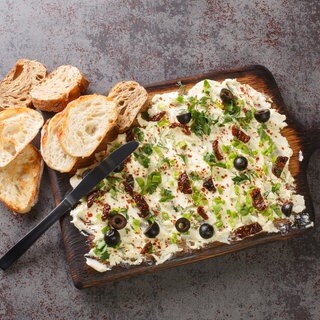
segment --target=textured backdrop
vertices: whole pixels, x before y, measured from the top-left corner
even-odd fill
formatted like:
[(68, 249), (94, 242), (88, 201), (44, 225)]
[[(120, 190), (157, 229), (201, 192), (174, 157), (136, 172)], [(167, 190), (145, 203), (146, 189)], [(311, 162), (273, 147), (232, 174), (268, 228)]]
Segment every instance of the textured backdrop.
[[(143, 84), (215, 70), (254, 64), (263, 64), (274, 74), (286, 103), (296, 118), (306, 127), (320, 127), (319, 102), (320, 74), (320, 2), (316, 0), (255, 0), (194, 1), (90, 0), (54, 0), (46, 1), (24, 0), (2, 0), (0, 8), (0, 75), (4, 76), (19, 57), (41, 60), (50, 70), (62, 64), (77, 65), (91, 81), (91, 91), (103, 93), (119, 80), (135, 79)], [(319, 227), (303, 237), (281, 243), (274, 243), (172, 270), (111, 284), (105, 287), (79, 291), (73, 287), (68, 268), (58, 223), (42, 237), (16, 265), (5, 273), (0, 272), (0, 319), (183, 319), (320, 319), (320, 244)], [(42, 183), (39, 203), (30, 214), (24, 217), (15, 217), (0, 204), (0, 255), (54, 207), (47, 176)], [(320, 198), (319, 194), (320, 164), (320, 151), (311, 160), (308, 172), (316, 213), (316, 221), (319, 226)]]

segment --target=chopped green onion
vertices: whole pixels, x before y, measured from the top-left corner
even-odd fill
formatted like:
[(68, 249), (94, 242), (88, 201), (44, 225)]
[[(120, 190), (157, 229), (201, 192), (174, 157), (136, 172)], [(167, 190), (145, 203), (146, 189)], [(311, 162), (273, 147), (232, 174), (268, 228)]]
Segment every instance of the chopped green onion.
[(170, 219), (170, 217), (168, 213), (166, 212), (162, 212), (161, 214), (164, 221), (166, 221)]
[(141, 232), (140, 231), (140, 220), (138, 219), (133, 219), (132, 224), (132, 229), (137, 233)]

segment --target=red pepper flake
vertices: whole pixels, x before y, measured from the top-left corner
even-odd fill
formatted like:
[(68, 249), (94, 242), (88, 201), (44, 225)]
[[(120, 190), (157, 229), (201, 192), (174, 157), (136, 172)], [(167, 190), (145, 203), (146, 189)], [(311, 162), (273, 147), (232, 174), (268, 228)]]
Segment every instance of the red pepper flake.
[(204, 209), (203, 206), (199, 206), (198, 208), (197, 206), (197, 212), (204, 220), (208, 220), (208, 218), (209, 218)]
[(254, 223), (237, 228), (234, 232), (235, 236), (239, 238), (244, 238), (255, 234), (262, 231), (262, 228), (260, 224), (256, 222)]
[(223, 160), (224, 157), (223, 156), (220, 152), (219, 147), (219, 141), (217, 140), (215, 140), (212, 144), (213, 149), (215, 156), (219, 161)]
[(253, 189), (250, 194), (252, 199), (252, 203), (255, 208), (260, 211), (262, 211), (266, 209), (267, 207), (262, 196), (259, 188), (255, 188), (257, 189)]
[(279, 178), (280, 177), (283, 170), (288, 160), (288, 157), (282, 156), (278, 156), (273, 167), (272, 171), (275, 176)]
[(181, 173), (178, 179), (178, 187), (179, 191), (180, 191), (185, 194), (192, 194), (191, 184), (188, 176), (186, 172), (182, 172), (184, 173)]
[(249, 136), (242, 131), (234, 125), (232, 128), (232, 135), (239, 139), (241, 141), (245, 143), (246, 143), (250, 140), (250, 136)]
[(111, 206), (107, 203), (105, 204), (104, 205), (102, 215), (101, 217), (102, 221), (106, 221), (108, 218), (111, 208)]
[(90, 219), (93, 215), (92, 213), (88, 212), (87, 215)]
[(164, 114), (165, 116), (165, 111), (163, 111), (149, 118), (149, 121), (156, 122), (163, 118)]

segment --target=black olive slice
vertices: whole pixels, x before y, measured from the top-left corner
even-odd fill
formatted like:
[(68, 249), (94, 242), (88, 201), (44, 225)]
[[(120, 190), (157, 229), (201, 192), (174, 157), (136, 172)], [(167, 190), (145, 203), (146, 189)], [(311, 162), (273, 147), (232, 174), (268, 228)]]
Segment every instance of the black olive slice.
[(122, 229), (127, 225), (127, 221), (125, 217), (121, 214), (115, 213), (117, 214), (110, 214), (109, 217), (109, 224), (114, 228), (118, 230)]
[(182, 232), (187, 232), (190, 228), (190, 221), (187, 219), (182, 217), (177, 220), (175, 224), (175, 229), (176, 227), (177, 231)]

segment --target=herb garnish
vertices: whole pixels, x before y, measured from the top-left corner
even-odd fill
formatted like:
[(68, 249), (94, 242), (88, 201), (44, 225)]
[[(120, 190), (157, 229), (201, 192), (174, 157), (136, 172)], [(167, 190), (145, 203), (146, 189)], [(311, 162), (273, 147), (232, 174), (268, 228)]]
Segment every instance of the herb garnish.
[(251, 179), (249, 175), (244, 173), (242, 173), (238, 176), (236, 176), (232, 178), (233, 182), (237, 185), (238, 185), (246, 181), (251, 181)]
[(135, 178), (141, 190), (141, 194), (143, 195), (148, 194), (153, 194), (158, 186), (160, 185), (162, 181), (160, 172), (156, 172), (156, 171), (149, 174), (146, 181), (143, 178), (139, 177)]
[(148, 156), (147, 158), (147, 156), (143, 154), (138, 152), (134, 152), (133, 154), (135, 158), (144, 168), (148, 168), (150, 163), (150, 160)]
[(162, 189), (160, 193), (161, 197), (159, 201), (160, 202), (166, 202), (171, 200), (175, 198), (174, 195), (173, 195), (171, 190), (167, 189)]
[(96, 244), (96, 246), (93, 251), (95, 255), (101, 259), (102, 260), (107, 260), (109, 258), (108, 247), (103, 239)]
[(191, 111), (190, 109), (192, 119), (192, 123), (190, 128), (192, 132), (196, 134), (197, 136), (202, 137), (204, 134), (209, 135), (211, 131), (210, 124), (210, 120), (206, 115), (206, 113), (202, 111), (198, 111), (194, 109), (192, 109)]

